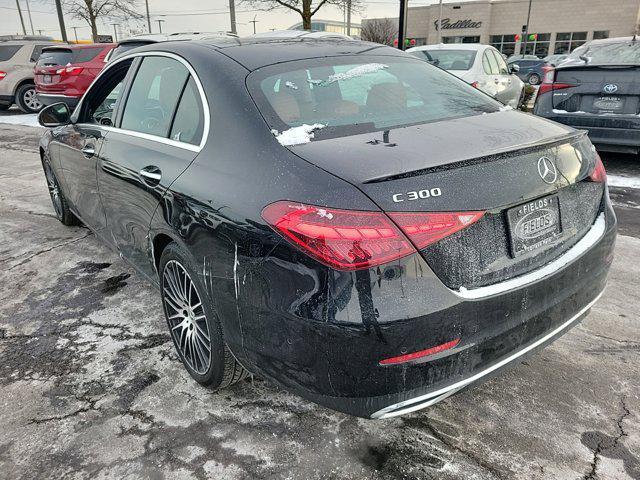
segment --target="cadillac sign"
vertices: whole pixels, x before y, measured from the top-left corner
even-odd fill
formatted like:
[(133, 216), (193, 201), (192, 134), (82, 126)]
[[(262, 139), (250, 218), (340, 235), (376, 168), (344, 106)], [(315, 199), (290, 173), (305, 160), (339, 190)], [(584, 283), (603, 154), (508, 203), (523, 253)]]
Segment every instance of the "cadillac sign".
[[(474, 21), (470, 19), (462, 20), (458, 20), (452, 23), (452, 20), (449, 18), (442, 18), (442, 29), (462, 29), (477, 28), (481, 28), (482, 24), (482, 21)], [(434, 24), (437, 31), (439, 21), (435, 19)]]

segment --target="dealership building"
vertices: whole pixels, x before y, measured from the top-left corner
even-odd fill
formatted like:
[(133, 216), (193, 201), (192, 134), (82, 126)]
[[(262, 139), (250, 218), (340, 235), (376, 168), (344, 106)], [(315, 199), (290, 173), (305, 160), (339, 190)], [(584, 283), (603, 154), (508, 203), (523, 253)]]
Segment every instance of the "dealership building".
[[(533, 0), (526, 49), (526, 54), (535, 54), (540, 57), (555, 53), (566, 53), (589, 40), (633, 35), (640, 24), (640, 0)], [(479, 0), (466, 2), (444, 3), (442, 7), (442, 43), (476, 43), (491, 44), (505, 54), (522, 53), (521, 48), (524, 40), (522, 30), (527, 20), (529, 0)], [(437, 2), (429, 6), (409, 7), (407, 18), (407, 38), (414, 39), (416, 45), (433, 44), (438, 43), (438, 23), (440, 8)]]

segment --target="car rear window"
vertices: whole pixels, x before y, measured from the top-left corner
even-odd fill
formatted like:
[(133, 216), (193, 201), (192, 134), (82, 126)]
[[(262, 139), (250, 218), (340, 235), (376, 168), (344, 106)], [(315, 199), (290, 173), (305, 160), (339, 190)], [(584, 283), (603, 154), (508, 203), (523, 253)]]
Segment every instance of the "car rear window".
[(85, 48), (73, 50), (73, 63), (81, 63), (88, 62), (92, 60), (101, 53), (104, 47), (91, 47), (89, 48)]
[(265, 118), (273, 130), (286, 130), (293, 127), (319, 124), (323, 127), (315, 136), (342, 136), (437, 121), (450, 118), (469, 116), (498, 111), (501, 105), (462, 81), (426, 62), (415, 59), (389, 56), (353, 57), (344, 56), (339, 58), (313, 59), (284, 63), (258, 69), (248, 77), (248, 83), (250, 91)]
[(114, 59), (132, 49), (153, 43), (154, 42), (143, 41), (138, 42), (127, 42), (116, 46), (113, 51), (110, 58)]
[(582, 48), (578, 49), (569, 55), (568, 60), (581, 61), (590, 64), (598, 64), (602, 65), (611, 64), (629, 64), (640, 65), (640, 40), (638, 41), (612, 42), (590, 44)]
[(73, 54), (71, 49), (44, 49), (41, 54), (36, 65), (38, 67), (44, 67), (62, 65), (66, 65), (72, 62), (73, 58)]
[(11, 59), (17, 52), (21, 47), (21, 45), (0, 45), (0, 61), (7, 61)]
[(467, 70), (471, 69), (474, 63), (477, 51), (471, 50), (420, 50), (420, 51), (409, 52), (418, 58), (424, 59), (437, 66), (446, 70)]

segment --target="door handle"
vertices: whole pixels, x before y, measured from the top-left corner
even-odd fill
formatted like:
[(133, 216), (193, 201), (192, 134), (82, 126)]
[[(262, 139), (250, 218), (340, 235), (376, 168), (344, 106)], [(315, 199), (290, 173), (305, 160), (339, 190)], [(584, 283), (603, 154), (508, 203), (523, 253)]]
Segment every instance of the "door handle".
[(82, 151), (82, 153), (86, 158), (90, 158), (94, 156), (95, 154), (95, 149), (94, 145), (90, 144), (84, 146), (81, 151)]
[(154, 185), (154, 186), (159, 184), (162, 176), (161, 171), (157, 166), (148, 166), (142, 169), (141, 169), (139, 173), (142, 178), (144, 182), (150, 185)]

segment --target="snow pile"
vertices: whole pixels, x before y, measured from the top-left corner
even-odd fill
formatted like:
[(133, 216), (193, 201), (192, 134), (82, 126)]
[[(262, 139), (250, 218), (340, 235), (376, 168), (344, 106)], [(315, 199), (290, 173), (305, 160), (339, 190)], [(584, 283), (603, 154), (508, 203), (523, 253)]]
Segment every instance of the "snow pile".
[(298, 86), (293, 82), (289, 81), (286, 81), (285, 84), (286, 87), (294, 90), (298, 90)]
[(500, 111), (507, 111), (514, 110), (512, 106), (508, 105), (505, 105), (500, 107)]
[(33, 127), (41, 127), (37, 120), (38, 114), (27, 114), (5, 115), (0, 115), (0, 123), (16, 125), (23, 125)]
[(627, 188), (640, 189), (640, 178), (636, 177), (628, 177), (620, 175), (615, 175), (607, 174), (607, 182), (609, 186), (616, 187)]
[(374, 73), (384, 69), (389, 68), (388, 65), (381, 64), (377, 63), (366, 64), (360, 65), (351, 69), (346, 72), (334, 74), (330, 75), (325, 82), (329, 84), (339, 81), (347, 80), (364, 75)]
[(314, 131), (325, 127), (326, 125), (317, 123), (312, 125), (304, 124), (300, 126), (291, 128), (282, 132), (279, 132), (274, 129), (272, 131), (279, 143), (284, 146), (291, 146), (309, 143), (314, 136)]

